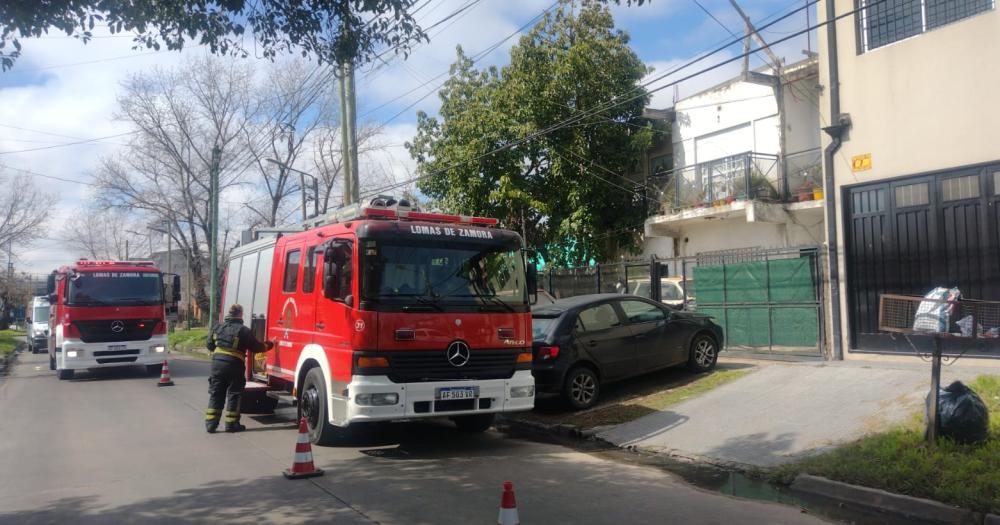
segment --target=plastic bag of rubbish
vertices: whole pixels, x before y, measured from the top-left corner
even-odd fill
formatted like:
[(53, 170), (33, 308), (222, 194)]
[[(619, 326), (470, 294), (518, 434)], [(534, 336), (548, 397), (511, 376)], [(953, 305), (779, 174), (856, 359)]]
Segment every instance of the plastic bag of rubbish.
[(958, 288), (950, 288), (938, 287), (925, 294), (924, 298), (930, 301), (921, 301), (916, 312), (913, 327), (913, 331), (938, 332), (948, 332), (950, 316), (955, 307), (953, 302), (961, 299), (961, 293)]
[[(948, 437), (959, 443), (966, 444), (979, 443), (984, 441), (988, 438), (989, 428), (989, 415), (987, 407), (979, 396), (960, 381), (956, 381), (947, 387), (939, 390), (938, 411), (938, 420), (939, 436)], [(928, 415), (930, 411), (930, 396), (928, 395), (926, 402)]]

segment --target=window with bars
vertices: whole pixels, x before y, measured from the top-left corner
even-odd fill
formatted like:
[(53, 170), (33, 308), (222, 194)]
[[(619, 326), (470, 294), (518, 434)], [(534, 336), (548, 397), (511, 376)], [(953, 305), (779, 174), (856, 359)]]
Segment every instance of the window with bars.
[(992, 10), (995, 6), (995, 0), (862, 0), (862, 11), (859, 20), (862, 51), (866, 52), (886, 45), (986, 11)]

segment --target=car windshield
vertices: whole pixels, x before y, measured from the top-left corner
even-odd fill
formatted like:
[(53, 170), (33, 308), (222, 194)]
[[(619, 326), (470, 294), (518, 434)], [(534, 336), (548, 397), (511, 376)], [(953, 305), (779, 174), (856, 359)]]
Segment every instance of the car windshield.
[(33, 322), (37, 323), (46, 322), (49, 316), (49, 306), (42, 306), (33, 308), (32, 317)]
[(532, 332), (534, 340), (540, 340), (545, 338), (551, 331), (555, 325), (556, 318), (532, 317)]
[(154, 272), (85, 272), (73, 274), (69, 279), (67, 305), (155, 305), (163, 303), (161, 274)]
[(509, 310), (514, 307), (525, 308), (527, 304), (524, 268), (519, 246), (507, 245), (436, 243), (407, 244), (366, 240), (364, 244), (364, 260), (362, 280), (364, 300), (393, 305), (420, 305), (441, 309), (447, 306), (476, 306), (480, 308), (494, 307), (500, 310)]

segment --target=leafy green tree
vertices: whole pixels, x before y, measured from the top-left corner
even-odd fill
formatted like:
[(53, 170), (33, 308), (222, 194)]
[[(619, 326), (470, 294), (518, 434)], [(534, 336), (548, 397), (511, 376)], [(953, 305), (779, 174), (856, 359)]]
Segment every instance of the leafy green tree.
[[(22, 50), (21, 38), (37, 37), (54, 29), (88, 42), (97, 24), (106, 24), (112, 33), (134, 32), (136, 46), (159, 50), (163, 46), (170, 50), (180, 50), (188, 41), (208, 46), (213, 53), (249, 55), (246, 44), (258, 54), (271, 58), (282, 52), (296, 52), (313, 57), (322, 63), (338, 63), (343, 57), (368, 62), (382, 46), (407, 52), (411, 44), (426, 37), (410, 13), (416, 0), (72, 0), (3, 0), (0, 4), (0, 63), (5, 71), (14, 65)], [(251, 38), (245, 44), (243, 37), (247, 32)]]
[[(450, 78), (441, 91), (440, 119), (418, 113), (418, 132), (409, 147), (423, 177), (418, 184), (421, 191), (436, 200), (439, 207), (453, 212), (499, 217), (507, 227), (523, 232), (528, 244), (541, 251), (546, 260), (562, 264), (579, 264), (591, 259), (606, 260), (635, 248), (646, 209), (644, 195), (627, 176), (637, 171), (641, 157), (651, 143), (652, 129), (641, 113), (649, 98), (638, 83), (648, 70), (629, 46), (629, 36), (615, 27), (613, 17), (601, 2), (585, 0), (579, 8), (569, 0), (543, 19), (512, 50), (509, 66), (478, 71), (460, 49)], [(512, 147), (505, 147), (617, 98), (635, 98)]]

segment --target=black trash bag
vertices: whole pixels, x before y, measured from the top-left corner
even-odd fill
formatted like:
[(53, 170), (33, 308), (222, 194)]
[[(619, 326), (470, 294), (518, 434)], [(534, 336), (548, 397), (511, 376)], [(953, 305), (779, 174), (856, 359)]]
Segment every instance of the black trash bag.
[[(960, 381), (956, 381), (947, 387), (939, 390), (938, 413), (938, 422), (939, 436), (948, 437), (959, 443), (966, 444), (980, 443), (987, 440), (989, 432), (989, 415), (987, 407), (979, 396)], [(930, 394), (926, 399), (927, 414), (930, 414)]]

